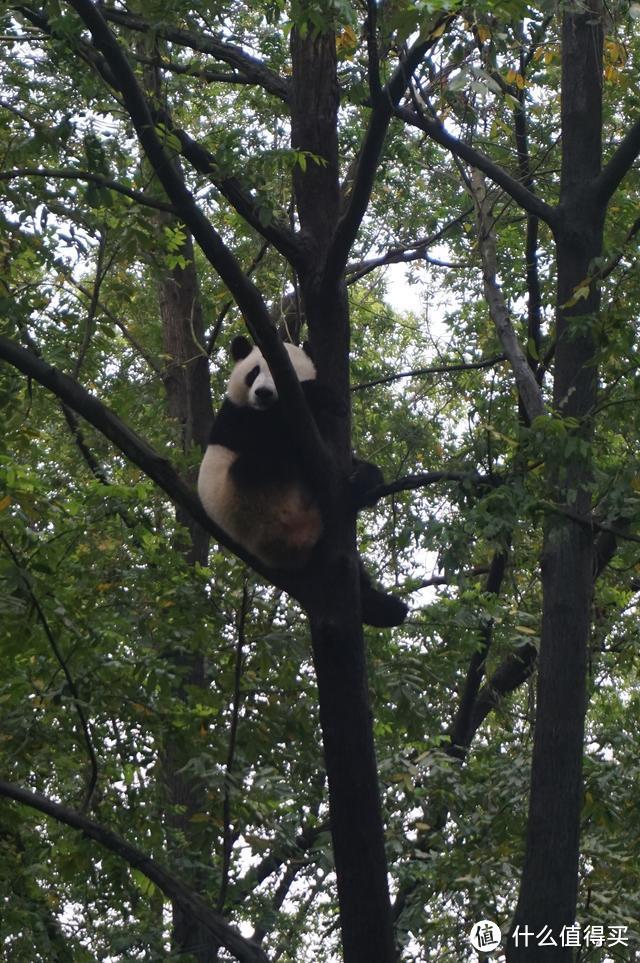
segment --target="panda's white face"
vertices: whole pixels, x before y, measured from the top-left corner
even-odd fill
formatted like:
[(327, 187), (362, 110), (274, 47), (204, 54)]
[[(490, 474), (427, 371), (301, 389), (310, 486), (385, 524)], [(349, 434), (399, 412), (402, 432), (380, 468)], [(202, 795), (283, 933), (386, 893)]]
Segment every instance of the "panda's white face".
[[(227, 386), (227, 397), (236, 405), (262, 411), (268, 409), (278, 398), (277, 390), (268, 366), (259, 348), (254, 346), (245, 357), (236, 362)], [(316, 379), (316, 370), (314, 364), (303, 349), (288, 343), (284, 344), (298, 378), (302, 382)]]

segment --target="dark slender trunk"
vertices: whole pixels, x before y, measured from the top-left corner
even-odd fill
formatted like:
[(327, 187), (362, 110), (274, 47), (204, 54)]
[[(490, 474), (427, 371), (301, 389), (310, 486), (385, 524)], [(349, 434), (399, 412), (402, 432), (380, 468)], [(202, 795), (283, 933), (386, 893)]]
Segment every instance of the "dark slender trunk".
[[(204, 334), (199, 291), (191, 237), (187, 236), (181, 252), (187, 261), (185, 268), (176, 268), (159, 280), (159, 298), (164, 350), (168, 359), (164, 379), (169, 413), (177, 421), (181, 448), (186, 453), (194, 448), (203, 449), (208, 439), (212, 414), (208, 362), (202, 350)], [(213, 851), (212, 841), (202, 824), (190, 821), (194, 813), (206, 811), (208, 804), (203, 784), (182, 771), (192, 752), (192, 732), (184, 740), (179, 733), (167, 733), (161, 757), (162, 777), (167, 798), (167, 824), (170, 834), (170, 846), (198, 854), (200, 862), (203, 850)], [(181, 953), (190, 953), (200, 963), (216, 963), (219, 946), (212, 935), (179, 906), (173, 905), (173, 946)], [(188, 700), (188, 687), (206, 685), (205, 657), (200, 653), (175, 652), (165, 652), (181, 678), (175, 695)], [(176, 547), (190, 564), (207, 565), (209, 536), (186, 512), (177, 510), (177, 519), (187, 532), (186, 538)], [(195, 885), (204, 885), (205, 879), (193, 880)]]
[[(562, 963), (572, 959), (572, 949), (560, 945), (562, 927), (574, 924), (576, 913), (588, 640), (590, 631), (594, 557), (593, 535), (588, 520), (591, 507), (591, 420), (597, 385), (595, 322), (600, 300), (596, 284), (590, 285), (588, 295), (571, 304), (577, 289), (586, 282), (593, 259), (601, 254), (604, 211), (593, 203), (590, 185), (600, 170), (602, 43), (601, 9), (599, 0), (593, 0), (589, 8), (568, 3), (563, 19), (563, 84), (562, 107), (563, 155), (559, 220), (556, 232), (557, 262), (557, 331), (555, 357), (554, 408), (560, 417), (569, 419), (566, 438), (572, 442), (548, 464), (549, 498), (558, 506), (547, 515), (542, 558), (543, 611), (526, 853), (518, 905), (507, 955), (509, 963), (542, 959)], [(535, 934), (550, 926), (558, 946), (540, 947), (535, 937), (524, 937), (525, 927)]]
[(349, 371), (349, 310), (343, 281), (327, 286), (319, 283), (339, 211), (339, 184), (337, 130), (338, 92), (334, 33), (310, 30), (303, 36), (296, 29), (292, 35), (293, 88), (292, 93), (292, 146), (322, 156), (324, 164), (308, 161), (305, 170), (297, 170), (294, 183), (301, 228), (311, 255), (299, 281), (320, 381), (328, 385), (342, 409), (327, 417), (322, 433), (334, 457), (332, 477), (326, 479), (324, 503), (326, 530), (307, 605), (318, 685), (324, 754), (329, 790), (330, 815), (345, 963), (392, 963), (393, 944), (385, 851), (360, 607), (359, 569), (355, 535), (355, 520), (344, 483), (351, 457)]
[[(158, 299), (166, 364), (163, 376), (168, 412), (176, 426), (177, 444), (184, 454), (206, 448), (211, 425), (212, 408), (208, 359), (204, 345), (204, 325), (192, 236), (187, 233), (179, 253), (184, 258), (184, 266), (158, 270)], [(201, 864), (203, 851), (213, 852), (213, 839), (204, 824), (192, 822), (194, 812), (206, 811), (208, 802), (202, 782), (183, 772), (192, 752), (192, 733), (167, 730), (160, 755), (160, 774), (166, 798), (166, 824), (168, 832), (168, 846), (176, 861), (190, 852)], [(210, 933), (175, 901), (172, 908), (173, 922), (172, 945), (179, 954), (191, 954), (198, 963), (216, 963), (220, 946)], [(189, 688), (207, 686), (204, 654), (164, 648), (163, 653), (178, 675), (174, 696), (187, 702)], [(176, 518), (185, 533), (174, 545), (188, 563), (207, 565), (210, 536), (185, 510), (177, 509)], [(145, 86), (156, 107), (166, 113), (162, 100), (162, 86), (156, 68), (149, 66), (145, 71)], [(176, 219), (168, 215), (158, 215), (159, 226), (177, 227)], [(203, 889), (212, 880), (200, 877), (192, 880), (194, 887)], [(154, 42), (146, 39), (141, 43), (146, 53), (155, 53)], [(194, 486), (197, 474), (195, 468), (188, 480)], [(176, 170), (181, 173), (180, 163), (176, 160)]]
[[(212, 415), (208, 364), (203, 352), (204, 330), (192, 240), (188, 235), (181, 251), (187, 263), (184, 268), (177, 267), (159, 280), (159, 299), (164, 349), (167, 360), (164, 378), (169, 413), (177, 423), (181, 450), (186, 453), (194, 448), (203, 449), (208, 439)], [(208, 804), (203, 785), (183, 770), (192, 750), (191, 732), (184, 740), (179, 733), (167, 732), (161, 756), (162, 776), (167, 799), (167, 825), (170, 837), (169, 845), (201, 856), (203, 850), (213, 851), (212, 842), (202, 824), (191, 822), (194, 812), (205, 811)], [(175, 903), (173, 909), (173, 945), (180, 953), (191, 953), (199, 963), (216, 963), (219, 946), (211, 935)], [(188, 700), (188, 687), (206, 685), (205, 659), (201, 653), (167, 651), (166, 655), (180, 675), (176, 696)], [(186, 512), (177, 510), (177, 519), (188, 534), (176, 547), (190, 564), (207, 565), (209, 536)], [(195, 885), (204, 885), (205, 880), (194, 880)]]

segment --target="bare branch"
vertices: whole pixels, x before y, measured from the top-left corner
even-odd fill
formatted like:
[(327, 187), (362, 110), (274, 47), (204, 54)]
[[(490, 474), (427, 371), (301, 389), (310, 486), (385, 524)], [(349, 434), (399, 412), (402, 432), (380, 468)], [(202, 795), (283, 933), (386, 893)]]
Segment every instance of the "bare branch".
[(234, 686), (231, 704), (231, 718), (223, 791), (223, 859), (220, 888), (217, 905), (219, 911), (223, 911), (226, 901), (233, 843), (233, 835), (231, 821), (231, 779), (235, 758), (241, 697), (241, 684), (244, 653), (246, 621), (249, 601), (246, 579), (243, 584), (242, 598), (237, 619), (237, 633), (234, 674)]
[(477, 206), (478, 224), (478, 240), (482, 263), (485, 296), (499, 338), (513, 371), (516, 384), (529, 422), (546, 413), (541, 391), (511, 324), (510, 314), (497, 281), (497, 260), (495, 236), (493, 232), (493, 223), (484, 180), (481, 173), (474, 168), (469, 186)]
[(354, 392), (378, 385), (391, 383), (406, 378), (427, 376), (433, 374), (446, 374), (461, 371), (482, 369), (491, 367), (504, 361), (505, 355), (499, 355), (483, 361), (426, 367), (398, 373), (354, 385), (351, 389)]
[(174, 206), (155, 199), (142, 192), (127, 187), (105, 176), (90, 171), (73, 168), (36, 168), (26, 167), (0, 171), (0, 181), (5, 181), (20, 177), (38, 177), (56, 179), (67, 179), (91, 182), (125, 196), (144, 206), (170, 213), (176, 214), (177, 210)]
[[(465, 759), (475, 731), (473, 727), (473, 714), (477, 697), (484, 674), (485, 663), (490, 648), (493, 635), (493, 619), (486, 619), (481, 630), (478, 645), (472, 654), (457, 710), (451, 728), (449, 754), (456, 758)], [(485, 587), (487, 593), (496, 596), (500, 593), (506, 567), (507, 557), (504, 552), (498, 551), (493, 556)]]
[(469, 484), (482, 487), (493, 487), (498, 483), (498, 479), (471, 472), (445, 471), (436, 471), (401, 477), (393, 482), (378, 486), (363, 493), (360, 504), (364, 506), (370, 506), (382, 498), (395, 493), (426, 487), (443, 482), (451, 482), (459, 484)]
[(434, 587), (456, 585), (458, 584), (458, 578), (472, 578), (486, 574), (489, 570), (484, 567), (479, 567), (466, 572), (461, 572), (458, 577), (445, 575), (441, 576), (431, 576), (430, 578), (421, 580), (418, 584), (412, 584), (408, 591), (413, 592), (419, 591), (425, 588)]
[(248, 870), (246, 874), (234, 887), (232, 893), (232, 898), (234, 905), (239, 904), (268, 877), (277, 872), (288, 859), (298, 861), (309, 852), (320, 835), (330, 831), (329, 822), (323, 822), (305, 827), (291, 842), (273, 846), (270, 853), (256, 866)]
[(554, 229), (557, 219), (557, 211), (534, 194), (519, 181), (481, 152), (460, 140), (448, 132), (440, 121), (429, 118), (406, 107), (399, 107), (394, 110), (395, 115), (406, 123), (416, 127), (428, 134), (435, 141), (472, 166), (481, 171), (502, 188), (525, 210), (541, 219)]
[[(353, 283), (366, 275), (376, 268), (395, 263), (405, 263), (420, 259), (424, 259), (436, 264), (441, 263), (427, 258), (427, 249), (435, 244), (440, 240), (453, 228), (464, 222), (474, 208), (468, 209), (428, 237), (389, 249), (384, 255), (348, 265), (345, 269), (348, 284)], [(456, 267), (453, 264), (442, 265), (449, 267)]]
[(136, 61), (143, 64), (154, 66), (161, 70), (170, 72), (180, 76), (185, 76), (211, 83), (219, 83), (244, 86), (255, 86), (254, 82), (246, 76), (236, 72), (232, 73), (217, 71), (194, 65), (182, 65), (166, 59), (160, 56), (150, 57), (135, 53)]
[(122, 859), (134, 868), (139, 870), (162, 891), (165, 896), (179, 905), (183, 911), (204, 926), (229, 953), (242, 963), (268, 963), (268, 959), (262, 949), (243, 937), (206, 903), (204, 899), (159, 863), (112, 831), (77, 812), (55, 802), (40, 793), (32, 792), (0, 779), (0, 795), (32, 808), (82, 833)]

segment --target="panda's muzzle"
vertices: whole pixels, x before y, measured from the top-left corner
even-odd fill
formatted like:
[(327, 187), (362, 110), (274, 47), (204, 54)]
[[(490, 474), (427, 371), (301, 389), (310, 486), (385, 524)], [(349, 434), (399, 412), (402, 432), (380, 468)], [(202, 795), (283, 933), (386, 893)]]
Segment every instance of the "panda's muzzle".
[(275, 401), (276, 395), (275, 391), (268, 387), (260, 387), (255, 389), (254, 394), (258, 407), (263, 408), (267, 408)]

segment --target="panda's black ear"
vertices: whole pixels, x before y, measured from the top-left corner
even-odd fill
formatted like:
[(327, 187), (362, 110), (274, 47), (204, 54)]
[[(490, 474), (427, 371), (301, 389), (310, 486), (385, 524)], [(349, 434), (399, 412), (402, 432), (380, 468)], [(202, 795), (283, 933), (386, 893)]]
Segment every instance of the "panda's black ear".
[(315, 361), (314, 354), (312, 350), (310, 342), (307, 340), (305, 340), (302, 345), (302, 348), (305, 354), (313, 361)]
[(237, 362), (243, 359), (249, 355), (253, 347), (248, 339), (244, 335), (239, 335), (234, 338), (231, 343), (231, 353), (233, 360)]

